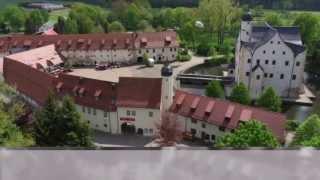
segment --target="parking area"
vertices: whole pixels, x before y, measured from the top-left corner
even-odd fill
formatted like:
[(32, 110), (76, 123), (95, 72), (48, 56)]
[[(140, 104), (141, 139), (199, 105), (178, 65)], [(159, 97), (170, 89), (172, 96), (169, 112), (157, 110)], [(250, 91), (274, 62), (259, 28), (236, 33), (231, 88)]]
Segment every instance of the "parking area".
[[(161, 77), (160, 71), (163, 66), (162, 64), (155, 64), (154, 67), (147, 67), (144, 65), (137, 65), (125, 67), (109, 69), (105, 70), (96, 70), (93, 68), (85, 68), (73, 69), (73, 72), (70, 72), (69, 74), (95, 79), (107, 81), (112, 82), (117, 82), (119, 81), (119, 77), (145, 77), (156, 78)], [(188, 69), (196, 65), (203, 63), (204, 59), (203, 57), (197, 57), (193, 56), (191, 60), (187, 62), (175, 62), (171, 64), (174, 70), (174, 76), (175, 76), (179, 73)]]

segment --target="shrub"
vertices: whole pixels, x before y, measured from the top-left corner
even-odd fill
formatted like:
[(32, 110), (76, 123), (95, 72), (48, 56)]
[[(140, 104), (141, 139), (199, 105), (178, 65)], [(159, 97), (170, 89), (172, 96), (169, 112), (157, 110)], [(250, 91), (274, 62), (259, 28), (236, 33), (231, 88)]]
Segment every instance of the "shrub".
[(298, 128), (300, 123), (298, 121), (294, 120), (287, 120), (286, 123), (286, 130), (289, 131), (294, 131)]

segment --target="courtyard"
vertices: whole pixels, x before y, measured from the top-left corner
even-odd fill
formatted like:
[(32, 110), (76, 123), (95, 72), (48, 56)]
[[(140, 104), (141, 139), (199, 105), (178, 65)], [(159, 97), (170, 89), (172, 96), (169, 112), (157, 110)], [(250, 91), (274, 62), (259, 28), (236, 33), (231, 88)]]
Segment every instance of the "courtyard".
[[(142, 77), (157, 78), (161, 77), (161, 68), (164, 66), (161, 64), (155, 64), (154, 67), (148, 67), (144, 65), (137, 65), (125, 67), (109, 69), (105, 70), (96, 70), (93, 68), (86, 68), (72, 69), (74, 70), (68, 74), (79, 76), (81, 76), (87, 78), (95, 79), (112, 82), (117, 82), (119, 81), (119, 77)], [(201, 57), (193, 56), (191, 60), (187, 62), (175, 62), (171, 64), (174, 70), (173, 77), (176, 77), (176, 75), (192, 67), (203, 63), (205, 58)]]

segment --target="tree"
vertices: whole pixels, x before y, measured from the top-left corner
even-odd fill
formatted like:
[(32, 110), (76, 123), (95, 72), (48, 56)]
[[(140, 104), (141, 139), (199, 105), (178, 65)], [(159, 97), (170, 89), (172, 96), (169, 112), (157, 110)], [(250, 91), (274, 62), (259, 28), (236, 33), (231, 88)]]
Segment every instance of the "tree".
[(81, 14), (77, 22), (78, 26), (78, 32), (81, 34), (87, 34), (93, 32), (93, 30), (95, 26), (93, 20), (91, 20), (88, 16), (82, 15)]
[(273, 26), (282, 26), (283, 24), (282, 18), (281, 18), (280, 14), (276, 13), (270, 13), (272, 14), (268, 14), (265, 19), (266, 22)]
[(41, 146), (50, 146), (48, 147), (57, 146), (85, 147), (89, 147), (92, 145), (90, 139), (90, 133), (88, 125), (81, 118), (80, 114), (76, 110), (75, 106), (72, 100), (68, 97), (64, 97), (62, 101), (62, 105), (59, 105), (58, 101), (54, 95), (50, 93), (46, 102), (43, 108), (36, 114), (35, 131), (34, 129), (37, 144)]
[(230, 98), (231, 101), (241, 103), (239, 104), (249, 105), (251, 102), (250, 95), (248, 90), (244, 83), (240, 82), (242, 83), (240, 83), (234, 87), (231, 93)]
[(25, 24), (26, 16), (25, 11), (23, 9), (16, 6), (8, 6), (10, 7), (6, 7), (3, 13), (4, 18), (8, 23), (12, 29), (12, 30), (16, 32), (20, 30), (24, 25)]
[(35, 11), (32, 11), (26, 20), (25, 26), (25, 30), (26, 34), (32, 34), (37, 32), (42, 25), (46, 22), (46, 18), (47, 18), (45, 14), (38, 10), (33, 10)]
[(240, 126), (236, 129), (235, 129), (234, 133), (228, 133), (219, 138), (217, 142), (216, 147), (229, 147), (238, 148), (259, 147), (263, 147), (274, 148), (278, 146), (279, 145), (277, 141), (277, 140), (269, 129), (262, 123), (258, 121), (254, 120), (250, 120), (248, 121), (240, 124)]
[(233, 6), (231, 0), (202, 0), (200, 3), (199, 9), (199, 13), (201, 18), (204, 23), (207, 30), (211, 33), (215, 32), (217, 36), (218, 43), (219, 45), (223, 44), (226, 30), (230, 24), (230, 20), (232, 19), (233, 14), (236, 10)]
[(210, 97), (223, 98), (224, 98), (224, 91), (222, 87), (220, 82), (218, 81), (211, 81), (207, 87), (206, 88), (206, 92), (205, 90), (206, 96)]
[(73, 146), (88, 147), (92, 146), (90, 132), (91, 134), (88, 124), (82, 119), (80, 114), (77, 111), (74, 103), (71, 97), (67, 96), (63, 98), (62, 105), (59, 111), (60, 117), (58, 121), (58, 125), (60, 126), (59, 132), (60, 136), (63, 135), (61, 138), (63, 138), (61, 143), (60, 141), (60, 145), (67, 146)]
[(316, 39), (317, 39), (318, 34), (319, 24), (318, 18), (310, 13), (303, 13), (299, 15), (295, 18), (294, 25), (298, 26), (300, 30), (302, 37), (303, 41), (308, 45), (310, 45), (313, 40)]
[(303, 141), (302, 144), (303, 146), (310, 147), (320, 148), (320, 136), (316, 136), (310, 139), (311, 140)]
[(158, 123), (156, 123), (157, 130), (158, 130), (157, 134), (157, 138), (159, 139), (162, 146), (171, 146), (182, 140), (182, 135), (183, 131), (181, 125), (178, 121), (177, 119), (177, 115), (172, 113), (166, 112), (164, 113), (163, 113), (161, 117), (161, 121)]
[(311, 115), (311, 116), (307, 118), (304, 122), (300, 124), (296, 131), (296, 133), (293, 140), (291, 144), (291, 146), (300, 146), (309, 141), (313, 138), (317, 136), (320, 136), (320, 117), (317, 115)]
[(0, 116), (0, 146), (9, 147), (20, 147), (31, 146), (34, 144), (33, 139), (24, 134), (21, 129), (14, 124), (15, 119), (14, 119), (16, 115), (12, 116), (12, 114), (9, 114), (2, 110), (3, 109), (3, 105), (1, 105)]
[(64, 32), (62, 33), (67, 34), (77, 34), (78, 32), (78, 26), (77, 21), (70, 18), (66, 20), (64, 27)]
[(272, 87), (268, 87), (259, 98), (257, 101), (257, 105), (261, 107), (263, 107), (271, 111), (278, 112), (282, 111), (281, 110), (281, 106), (282, 102), (281, 99), (276, 93)]
[(109, 26), (109, 32), (124, 32), (125, 30), (125, 29), (122, 24), (118, 21), (116, 21), (112, 22)]
[(65, 23), (65, 18), (61, 16), (59, 16), (57, 22), (54, 26), (54, 29), (57, 33), (62, 34), (65, 32), (65, 27), (66, 21)]

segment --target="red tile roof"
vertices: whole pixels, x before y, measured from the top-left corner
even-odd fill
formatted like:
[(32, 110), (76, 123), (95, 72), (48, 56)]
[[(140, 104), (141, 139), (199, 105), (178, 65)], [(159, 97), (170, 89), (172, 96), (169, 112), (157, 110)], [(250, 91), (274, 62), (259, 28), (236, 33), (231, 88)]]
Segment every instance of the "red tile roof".
[(120, 77), (119, 79), (119, 83), (117, 97), (117, 106), (120, 107), (144, 108), (158, 109), (160, 108), (161, 96), (161, 88), (162, 82), (161, 78), (144, 78)]
[[(62, 96), (69, 95), (73, 97), (76, 103), (85, 106), (103, 110), (108, 111), (115, 111), (116, 107), (115, 106), (116, 102), (117, 84), (110, 82), (93, 79), (86, 78), (67, 74), (60, 74), (58, 78), (55, 81), (54, 87), (62, 86), (58, 89), (55, 89), (55, 91), (58, 95), (62, 97)], [(63, 83), (63, 85), (60, 84)]]
[[(255, 119), (262, 122), (265, 123), (282, 143), (284, 141), (285, 131), (285, 123), (286, 117), (282, 114), (268, 111), (259, 108), (251, 107), (228, 101), (191, 94), (183, 91), (176, 91), (174, 99), (173, 104), (170, 109), (171, 112), (177, 113), (182, 116), (189, 117), (201, 121), (205, 121), (209, 123), (213, 124), (217, 126), (224, 126), (228, 129), (235, 129), (238, 125), (239, 121), (246, 121), (250, 119)], [(191, 110), (191, 108), (196, 99), (201, 98), (195, 110)], [(176, 105), (177, 101), (184, 96), (184, 99), (180, 107)], [(228, 119), (228, 121), (225, 120)]]
[[(64, 51), (75, 50), (98, 50), (123, 49), (127, 49), (140, 48), (141, 43), (141, 39), (145, 38), (147, 42), (144, 48), (167, 47), (178, 47), (179, 45), (177, 41), (176, 33), (173, 31), (165, 31), (163, 32), (141, 33), (111, 33), (103, 34), (105, 33), (95, 34), (87, 34), (65, 35), (46, 36), (38, 35), (27, 35), (5, 36), (0, 38), (0, 52), (8, 52), (12, 48), (36, 48), (43, 45), (56, 44), (58, 50)], [(170, 42), (166, 41), (167, 38), (171, 39)]]
[(47, 98), (49, 91), (53, 91), (60, 97), (67, 95), (72, 96), (77, 104), (107, 111), (116, 111), (116, 105), (123, 107), (152, 108), (160, 108), (161, 94), (161, 78), (133, 78), (129, 77), (125, 78), (120, 78), (119, 83), (116, 83), (81, 77), (67, 74), (61, 72), (57, 74), (49, 74), (38, 69), (37, 66), (43, 62), (47, 63), (48, 58), (52, 63), (56, 63), (57, 61), (47, 56), (56, 55), (53, 52), (52, 46), (49, 46), (11, 55), (4, 58), (4, 78), (7, 83), (17, 88), (17, 90), (23, 93), (34, 100), (41, 105), (44, 103)]

